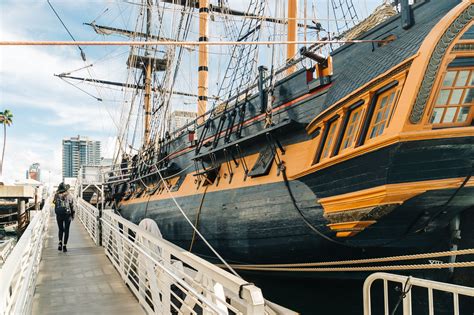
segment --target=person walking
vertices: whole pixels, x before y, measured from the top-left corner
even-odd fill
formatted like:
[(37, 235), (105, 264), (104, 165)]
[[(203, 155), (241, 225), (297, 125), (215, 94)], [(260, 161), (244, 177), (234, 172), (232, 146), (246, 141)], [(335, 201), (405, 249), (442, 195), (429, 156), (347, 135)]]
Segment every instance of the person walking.
[(59, 228), (58, 235), (59, 240), (58, 249), (60, 251), (67, 252), (67, 244), (69, 236), (69, 230), (71, 221), (74, 219), (74, 203), (72, 195), (68, 192), (69, 186), (64, 184), (65, 183), (60, 183), (57, 191), (54, 197), (55, 210), (57, 223)]

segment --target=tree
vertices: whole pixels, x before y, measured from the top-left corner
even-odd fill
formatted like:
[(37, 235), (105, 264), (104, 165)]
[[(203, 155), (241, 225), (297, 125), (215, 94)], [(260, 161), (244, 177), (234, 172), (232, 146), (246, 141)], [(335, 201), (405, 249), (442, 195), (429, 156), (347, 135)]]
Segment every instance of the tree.
[(2, 158), (0, 162), (0, 176), (2, 175), (4, 158), (6, 145), (6, 138), (7, 126), (11, 126), (12, 122), (13, 115), (10, 110), (6, 109), (2, 112), (0, 112), (0, 124), (3, 124), (4, 128), (4, 137), (3, 141)]

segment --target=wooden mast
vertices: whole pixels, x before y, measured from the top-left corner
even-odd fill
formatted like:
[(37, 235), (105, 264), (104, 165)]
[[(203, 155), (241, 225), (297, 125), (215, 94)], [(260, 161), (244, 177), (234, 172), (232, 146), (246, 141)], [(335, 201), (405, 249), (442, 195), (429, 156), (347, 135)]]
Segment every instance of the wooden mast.
[[(199, 116), (198, 122), (200, 125), (204, 120), (204, 118), (200, 116), (204, 115), (206, 111), (207, 107), (208, 89), (208, 45), (199, 45), (198, 83), (198, 118)], [(208, 30), (209, 8), (209, 0), (199, 0), (199, 42), (208, 42)]]
[[(288, 0), (288, 13), (287, 36), (287, 41), (292, 42), (297, 41), (297, 0)], [(287, 62), (293, 58), (296, 54), (296, 44), (287, 44), (287, 53), (286, 60)], [(291, 66), (293, 67), (288, 68), (287, 73), (288, 75), (293, 73), (295, 70), (295, 66)]]
[[(144, 87), (145, 91), (144, 98), (144, 136), (143, 143), (147, 146), (150, 140), (151, 124), (151, 90), (152, 64), (152, 58), (150, 58), (149, 49), (146, 45), (145, 56), (146, 63), (144, 66), (145, 77), (144, 80)], [(152, 14), (151, 10), (152, 6), (152, 0), (147, 0), (147, 10), (146, 15), (147, 19), (146, 28), (146, 40), (147, 42), (151, 33), (151, 26)]]

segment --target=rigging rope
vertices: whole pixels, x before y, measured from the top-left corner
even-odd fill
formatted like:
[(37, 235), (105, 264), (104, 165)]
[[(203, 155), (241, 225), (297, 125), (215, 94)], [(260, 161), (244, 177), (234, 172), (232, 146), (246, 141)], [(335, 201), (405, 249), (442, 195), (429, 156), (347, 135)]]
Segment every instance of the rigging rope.
[(290, 198), (295, 209), (296, 209), (306, 225), (314, 232), (321, 237), (333, 243), (344, 246), (349, 247), (356, 247), (354, 245), (336, 240), (326, 235), (321, 231), (312, 225), (303, 213), (297, 204), (296, 200), (291, 189), (286, 172), (286, 168), (283, 162), (282, 162), (280, 166), (280, 170), (283, 176), (285, 187), (287, 188)]
[[(75, 39), (67, 27), (62, 20), (59, 15), (56, 11), (52, 5), (49, 0), (46, 1), (56, 16), (71, 38), (74, 42), (76, 41)], [(84, 62), (86, 61), (86, 57), (84, 52), (80, 46), (81, 45), (76, 45), (80, 51), (81, 57)]]
[(207, 240), (199, 231), (190, 220), (175, 198), (171, 192), (162, 175), (160, 171), (158, 169), (158, 173), (161, 179), (164, 184), (164, 186), (170, 196), (178, 209), (181, 213), (187, 222), (193, 229), (196, 233), (203, 241), (219, 260), (221, 260), (226, 267), (228, 269), (236, 276), (240, 278), (240, 277), (237, 273), (221, 256), (213, 247)]
[[(199, 226), (200, 213), (201, 215), (202, 208), (207, 191), (207, 190), (211, 183), (209, 181), (209, 185), (206, 186), (202, 196), (196, 217), (195, 224), (194, 224), (197, 230)], [(195, 240), (196, 233), (194, 229), (191, 242), (189, 250), (189, 252), (192, 252), (192, 250)], [(210, 180), (206, 177), (205, 179), (208, 181)]]

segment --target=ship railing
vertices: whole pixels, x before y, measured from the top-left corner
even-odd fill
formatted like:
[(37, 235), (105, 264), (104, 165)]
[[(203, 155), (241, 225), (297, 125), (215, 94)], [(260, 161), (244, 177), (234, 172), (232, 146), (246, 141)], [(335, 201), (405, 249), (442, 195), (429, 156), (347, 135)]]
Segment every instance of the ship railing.
[(30, 314), (31, 310), (36, 281), (39, 268), (44, 240), (48, 226), (50, 212), (51, 200), (47, 199), (42, 210), (37, 212), (8, 257), (0, 270), (0, 314)]
[[(383, 283), (383, 300), (384, 314), (387, 315), (395, 313), (393, 309), (398, 307), (400, 302), (402, 303), (402, 315), (411, 315), (413, 310), (412, 299), (412, 293), (413, 287), (417, 287), (417, 294), (422, 288), (426, 289), (428, 314), (432, 315), (435, 314), (435, 309), (434, 292), (443, 292), (452, 296), (452, 301), (453, 311), (451, 314), (460, 315), (460, 296), (469, 297), (474, 297), (474, 288), (422, 279), (412, 277), (379, 272), (381, 273), (375, 273), (366, 278), (363, 288), (363, 299), (364, 315), (372, 315), (372, 302), (371, 291), (373, 283), (381, 280)], [(392, 281), (402, 287), (398, 291), (399, 299), (394, 305), (389, 305), (389, 287), (394, 287), (389, 285)], [(374, 314), (382, 314), (381, 310), (376, 310)], [(442, 299), (446, 299), (446, 295), (443, 295)]]
[[(101, 243), (108, 257), (147, 313), (152, 314), (182, 313), (189, 314), (201, 313), (206, 314), (263, 314), (267, 313), (277, 314), (266, 307), (261, 290), (254, 285), (243, 280), (181, 248), (163, 239), (159, 232), (154, 233), (123, 218), (110, 210), (100, 211), (100, 225), (90, 222), (97, 218), (97, 211), (83, 200), (78, 200), (78, 216), (94, 240), (101, 234)], [(147, 227), (153, 226), (154, 222), (150, 220)]]
[(102, 174), (103, 178), (107, 178), (107, 183), (123, 181), (125, 179), (129, 179), (131, 171), (134, 169), (132, 166), (125, 167), (123, 168), (121, 167), (121, 163), (117, 164), (115, 164), (111, 165), (109, 170), (103, 172)]

